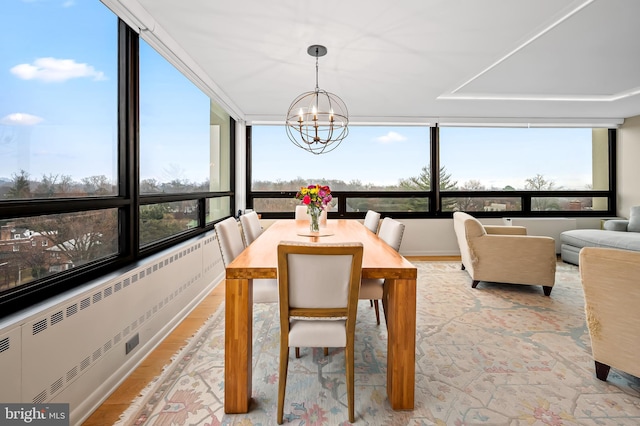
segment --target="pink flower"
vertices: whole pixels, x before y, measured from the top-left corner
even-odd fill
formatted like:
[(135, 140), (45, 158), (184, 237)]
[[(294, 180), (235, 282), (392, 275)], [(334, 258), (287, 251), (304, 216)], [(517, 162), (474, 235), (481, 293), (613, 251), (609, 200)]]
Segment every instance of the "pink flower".
[(309, 205), (311, 201), (311, 197), (309, 195), (305, 195), (302, 201), (303, 204), (308, 205)]

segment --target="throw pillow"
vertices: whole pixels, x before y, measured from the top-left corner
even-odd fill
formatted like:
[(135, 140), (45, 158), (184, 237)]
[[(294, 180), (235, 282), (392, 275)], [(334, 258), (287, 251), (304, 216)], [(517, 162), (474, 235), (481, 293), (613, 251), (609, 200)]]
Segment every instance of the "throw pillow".
[(640, 206), (633, 206), (635, 207), (631, 207), (631, 209), (627, 231), (632, 232), (640, 232)]

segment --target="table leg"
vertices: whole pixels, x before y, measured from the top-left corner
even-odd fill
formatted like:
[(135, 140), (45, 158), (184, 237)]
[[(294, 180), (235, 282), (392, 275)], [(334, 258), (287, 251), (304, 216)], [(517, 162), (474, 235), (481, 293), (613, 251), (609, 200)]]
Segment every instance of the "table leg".
[(225, 302), (225, 350), (224, 383), (224, 397), (225, 413), (229, 414), (244, 413), (248, 412), (252, 390), (252, 313), (253, 303), (250, 282), (246, 279), (226, 279)]
[(388, 333), (387, 392), (391, 407), (395, 410), (414, 410), (415, 386), (415, 348), (416, 326), (416, 279), (386, 279), (385, 286), (387, 286), (387, 310), (385, 314), (387, 319)]

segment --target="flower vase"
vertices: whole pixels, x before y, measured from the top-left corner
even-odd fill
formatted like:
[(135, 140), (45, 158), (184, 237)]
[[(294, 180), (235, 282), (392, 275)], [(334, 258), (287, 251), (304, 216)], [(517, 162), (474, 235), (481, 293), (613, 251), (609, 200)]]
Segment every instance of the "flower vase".
[(310, 219), (310, 232), (315, 233), (319, 232), (319, 220), (321, 212), (321, 208), (309, 206), (308, 208), (308, 212)]

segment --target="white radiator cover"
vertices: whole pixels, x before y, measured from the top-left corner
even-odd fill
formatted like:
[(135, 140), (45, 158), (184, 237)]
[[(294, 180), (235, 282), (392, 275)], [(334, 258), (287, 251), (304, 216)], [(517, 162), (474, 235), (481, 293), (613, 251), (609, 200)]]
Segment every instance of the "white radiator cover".
[[(81, 424), (137, 366), (224, 277), (224, 268), (214, 231), (144, 260), (134, 267), (101, 278), (38, 306), (4, 319), (0, 323), (0, 402), (40, 403), (53, 402), (70, 404), (70, 424)], [(129, 354), (125, 354), (125, 344), (138, 333), (139, 343)]]
[(560, 253), (561, 247), (560, 234), (565, 231), (568, 230), (576, 229), (576, 218), (503, 218), (504, 225), (523, 226), (527, 228), (527, 235), (546, 236), (552, 237), (555, 240), (556, 254)]

